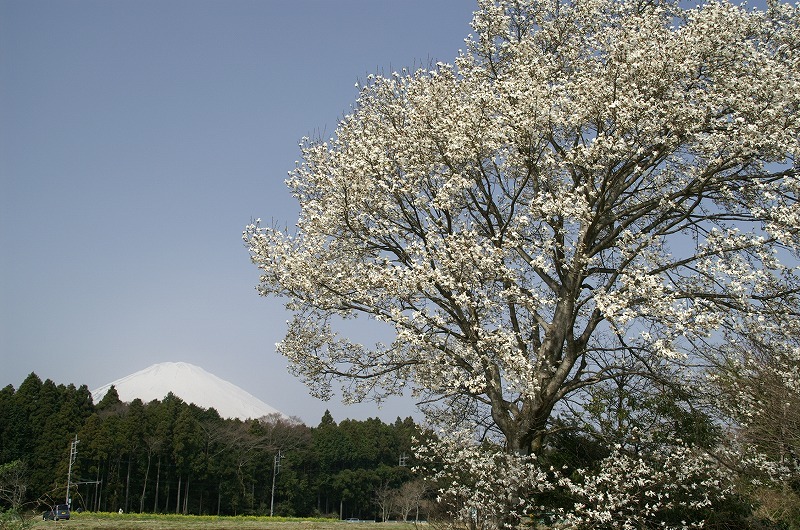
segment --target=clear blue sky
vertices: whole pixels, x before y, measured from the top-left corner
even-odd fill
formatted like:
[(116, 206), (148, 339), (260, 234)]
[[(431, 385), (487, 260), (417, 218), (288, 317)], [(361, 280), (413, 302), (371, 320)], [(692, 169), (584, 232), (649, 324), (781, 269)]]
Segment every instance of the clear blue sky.
[(379, 416), (388, 421), (414, 412), (409, 401), (397, 401), (380, 410), (373, 405), (345, 408), (337, 402), (320, 403), (309, 396), (304, 385), (289, 374), (274, 346), (283, 336), (286, 317), (279, 301), (260, 298), (254, 290), (258, 275), (241, 240), (242, 229), (254, 217), (294, 225), (298, 209), (282, 182), (299, 156), (298, 141), (305, 135), (329, 137), (356, 97), (355, 83), (370, 74), (454, 59), (468, 33), (475, 2), (463, 0), (0, 0), (0, 387), (20, 384), (31, 371), (60, 384), (86, 384), (92, 389), (161, 361), (189, 361), (238, 385), (278, 409), (315, 425), (327, 407), (337, 419)]
[(315, 425), (327, 407), (337, 419), (379, 416), (388, 421), (414, 412), (408, 401), (397, 401), (380, 410), (373, 405), (345, 408), (337, 402), (322, 403), (308, 396), (305, 386), (287, 372), (285, 359), (274, 352), (274, 344), (282, 338), (286, 318), (280, 302), (260, 298), (254, 290), (258, 275), (240, 238), (250, 218), (274, 219), (292, 226), (298, 209), (282, 182), (299, 156), (298, 142), (303, 135), (330, 135), (356, 98), (355, 83), (372, 73), (428, 64), (432, 59), (452, 62), (468, 33), (474, 2), (467, 0), (338, 1), (158, 0), (0, 0), (0, 386), (18, 386), (31, 371), (60, 384), (86, 384), (92, 389), (161, 361), (189, 361), (234, 383), (282, 411)]

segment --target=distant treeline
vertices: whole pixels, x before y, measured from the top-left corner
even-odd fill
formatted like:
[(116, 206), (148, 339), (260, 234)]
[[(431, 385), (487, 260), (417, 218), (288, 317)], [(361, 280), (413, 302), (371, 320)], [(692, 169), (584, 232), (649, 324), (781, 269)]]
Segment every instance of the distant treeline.
[(70, 478), (71, 508), (94, 511), (157, 512), (212, 515), (267, 514), (290, 516), (333, 515), (346, 518), (416, 517), (425, 493), (413, 475), (412, 438), (418, 432), (411, 417), (388, 424), (376, 418), (363, 421), (344, 420), (337, 424), (327, 411), (316, 428), (276, 415), (254, 420), (222, 419), (214, 409), (203, 409), (170, 394), (160, 401), (122, 403), (114, 387), (95, 405), (87, 386), (59, 385), (31, 373), (16, 391), (11, 384), (0, 391), (0, 465), (13, 463), (22, 469), (25, 505), (64, 503), (73, 442), (77, 439)]

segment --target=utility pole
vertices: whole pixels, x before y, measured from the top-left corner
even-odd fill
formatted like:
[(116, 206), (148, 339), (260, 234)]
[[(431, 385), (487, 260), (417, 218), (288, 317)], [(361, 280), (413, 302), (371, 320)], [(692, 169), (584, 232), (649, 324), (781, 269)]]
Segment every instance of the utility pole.
[(281, 464), (281, 460), (283, 456), (279, 448), (278, 451), (274, 458), (273, 476), (272, 485), (271, 496), (270, 513), (270, 517), (272, 517), (274, 513), (274, 498), (276, 482), (276, 477), (280, 470)]
[(79, 441), (76, 434), (74, 439), (71, 443), (70, 448), (70, 452), (68, 470), (67, 485), (65, 502), (69, 507), (70, 501), (71, 475), (72, 466), (75, 461), (77, 453), (77, 445)]

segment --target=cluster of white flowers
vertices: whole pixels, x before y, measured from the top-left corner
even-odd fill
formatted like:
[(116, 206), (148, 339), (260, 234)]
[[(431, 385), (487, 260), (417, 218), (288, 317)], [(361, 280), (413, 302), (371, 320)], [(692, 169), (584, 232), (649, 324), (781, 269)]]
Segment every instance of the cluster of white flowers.
[(522, 526), (531, 515), (541, 512), (543, 507), (537, 503), (536, 495), (555, 489), (554, 473), (540, 468), (535, 456), (512, 455), (491, 444), (477, 445), (471, 432), (462, 430), (448, 433), (435, 440), (430, 440), (418, 449), (418, 457), (429, 463), (427, 480), (439, 486), (437, 502), (448, 510), (456, 523), (478, 530), (491, 530), (499, 528), (516, 528)]
[[(476, 444), (469, 431), (456, 431), (421, 445), (418, 456), (426, 463), (427, 480), (439, 486), (437, 502), (448, 510), (454, 525), (483, 530), (524, 527), (534, 521), (547, 521), (556, 529), (629, 530), (655, 529), (682, 530), (703, 527), (709, 515), (720, 511), (728, 498), (734, 494), (735, 474), (720, 464), (719, 458), (674, 438), (659, 442), (640, 439), (637, 451), (617, 445), (595, 468), (573, 470), (546, 468), (539, 463), (536, 457), (511, 454), (490, 443)], [(560, 498), (561, 508), (548, 505), (548, 495)]]
[(731, 432), (720, 452), (720, 457), (756, 486), (791, 491), (791, 485), (800, 479), (800, 385), (800, 322), (791, 314), (772, 314), (769, 319), (761, 315), (755, 315), (739, 324), (747, 331), (744, 338), (729, 341), (720, 364), (710, 371), (709, 380), (714, 390), (713, 398), (717, 407), (731, 422)]
[(560, 481), (578, 500), (571, 511), (567, 509), (557, 528), (579, 529), (638, 530), (652, 528), (679, 530), (702, 527), (709, 513), (733, 491), (733, 475), (708, 454), (684, 445), (678, 439), (672, 444), (661, 446), (644, 454), (633, 454), (618, 447), (601, 463), (597, 472), (578, 470), (575, 478), (565, 478)]

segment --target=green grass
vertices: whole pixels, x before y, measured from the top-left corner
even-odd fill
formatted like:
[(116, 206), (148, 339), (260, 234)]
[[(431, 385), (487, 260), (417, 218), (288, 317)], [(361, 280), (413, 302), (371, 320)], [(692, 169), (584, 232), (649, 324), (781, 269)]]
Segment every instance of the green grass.
[(65, 530), (102, 530), (106, 529), (127, 530), (176, 530), (180, 529), (195, 530), (413, 530), (414, 523), (397, 523), (349, 522), (330, 519), (304, 519), (256, 516), (248, 516), (230, 517), (178, 515), (97, 513), (73, 513), (69, 521), (42, 521), (40, 516), (30, 528), (36, 529)]

